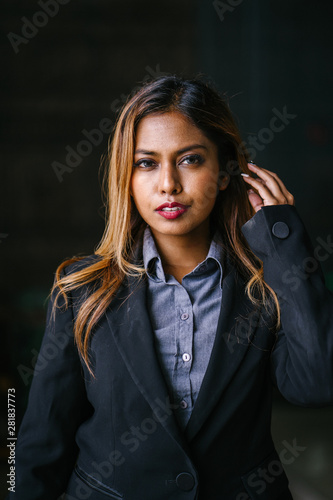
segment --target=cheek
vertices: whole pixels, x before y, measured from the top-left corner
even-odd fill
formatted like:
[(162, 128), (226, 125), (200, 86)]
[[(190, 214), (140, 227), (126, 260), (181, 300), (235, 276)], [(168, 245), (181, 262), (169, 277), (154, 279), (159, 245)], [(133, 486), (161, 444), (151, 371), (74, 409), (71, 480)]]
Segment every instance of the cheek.
[(135, 200), (139, 199), (140, 201), (140, 193), (142, 198), (142, 192), (144, 189), (144, 183), (140, 182), (140, 177), (136, 176), (138, 175), (133, 174), (131, 179), (130, 186), (130, 192), (134, 199)]
[(137, 194), (141, 191), (137, 189), (137, 187), (136, 182), (132, 179), (130, 183), (130, 194), (135, 205), (138, 209), (140, 202), (139, 204), (140, 198), (138, 201), (138, 197)]
[(148, 202), (150, 198), (149, 194), (147, 192), (147, 183), (142, 181), (142, 179), (138, 176), (133, 175), (130, 184), (130, 193), (137, 209), (139, 211), (140, 215), (144, 214), (148, 207)]
[(138, 197), (142, 196), (142, 192), (144, 191), (148, 192), (154, 189), (154, 181), (153, 177), (141, 172), (137, 172), (139, 173), (133, 173), (130, 184), (132, 192), (138, 196)]
[(208, 206), (211, 204), (214, 204), (219, 190), (218, 188), (216, 176), (211, 173), (207, 174), (201, 176), (196, 179), (194, 188), (197, 193), (198, 197), (201, 198), (203, 203)]

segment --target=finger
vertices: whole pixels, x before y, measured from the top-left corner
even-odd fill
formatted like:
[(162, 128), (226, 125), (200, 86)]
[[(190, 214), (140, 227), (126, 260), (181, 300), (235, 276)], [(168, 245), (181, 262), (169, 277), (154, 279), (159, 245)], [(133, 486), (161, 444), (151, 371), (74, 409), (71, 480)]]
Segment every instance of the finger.
[[(249, 169), (255, 173), (266, 185), (270, 190), (273, 196), (282, 203), (288, 203), (288, 192), (285, 187), (282, 189), (277, 179), (273, 176), (271, 172), (262, 169), (256, 165), (249, 164)], [(282, 181), (281, 182), (283, 185)]]
[(254, 172), (268, 185), (271, 190), (273, 195), (278, 199), (282, 199), (278, 191), (283, 195), (285, 199), (284, 203), (291, 204), (289, 205), (294, 205), (294, 198), (292, 194), (288, 191), (284, 184), (281, 180), (277, 175), (277, 174), (266, 169), (261, 168), (256, 165), (252, 164), (248, 164), (250, 170)]
[(251, 189), (249, 190), (248, 191), (248, 196), (250, 203), (255, 211), (256, 212), (260, 210), (264, 204), (262, 198), (256, 193)]
[(289, 204), (294, 204), (294, 198), (292, 194), (288, 191), (285, 185), (275, 172), (270, 171), (266, 169), (261, 169), (265, 172), (272, 175), (275, 179), (276, 181), (279, 185), (281, 190), (285, 196), (288, 200), (288, 202), (292, 202)]
[(275, 173), (263, 168), (259, 167), (256, 165), (252, 164), (248, 164), (250, 170), (252, 171), (260, 178), (266, 183), (274, 182), (279, 186), (281, 190), (284, 190), (287, 194), (287, 190), (283, 183)]
[(255, 179), (251, 177), (247, 176), (243, 174), (244, 180), (254, 188), (262, 199), (265, 206), (269, 205), (288, 204), (287, 200), (279, 189), (277, 196), (274, 195), (271, 190), (267, 185), (267, 183), (263, 183), (261, 179)]

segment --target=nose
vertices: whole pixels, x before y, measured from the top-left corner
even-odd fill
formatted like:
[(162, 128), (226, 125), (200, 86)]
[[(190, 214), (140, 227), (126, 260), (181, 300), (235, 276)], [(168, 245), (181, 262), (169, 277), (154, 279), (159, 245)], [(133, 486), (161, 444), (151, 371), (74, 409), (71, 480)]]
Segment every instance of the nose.
[(177, 194), (182, 191), (182, 187), (179, 172), (176, 166), (170, 163), (163, 165), (160, 167), (159, 184), (158, 189), (161, 194)]

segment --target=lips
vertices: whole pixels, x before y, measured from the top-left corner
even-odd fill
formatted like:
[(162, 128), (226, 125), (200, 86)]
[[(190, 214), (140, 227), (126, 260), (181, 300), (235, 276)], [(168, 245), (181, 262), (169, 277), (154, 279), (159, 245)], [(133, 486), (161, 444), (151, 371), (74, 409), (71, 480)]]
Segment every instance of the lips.
[(167, 219), (175, 219), (181, 216), (182, 214), (186, 212), (189, 207), (188, 205), (184, 205), (180, 203), (176, 202), (166, 202), (155, 209), (155, 211), (159, 213), (159, 215), (160, 215)]

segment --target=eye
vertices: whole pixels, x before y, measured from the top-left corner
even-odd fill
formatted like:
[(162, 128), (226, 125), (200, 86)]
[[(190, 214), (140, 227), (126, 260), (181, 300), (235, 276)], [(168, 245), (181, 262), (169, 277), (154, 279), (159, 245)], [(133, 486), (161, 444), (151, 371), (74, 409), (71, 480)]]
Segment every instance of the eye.
[(196, 164), (200, 164), (203, 162), (203, 158), (198, 154), (192, 154), (183, 158), (180, 163), (184, 163), (188, 165)]
[(133, 166), (136, 167), (138, 167), (144, 169), (152, 168), (155, 166), (155, 162), (153, 160), (147, 159), (141, 159), (136, 162), (135, 162)]

